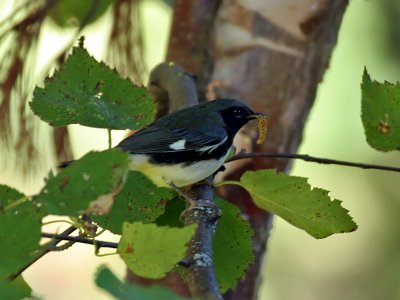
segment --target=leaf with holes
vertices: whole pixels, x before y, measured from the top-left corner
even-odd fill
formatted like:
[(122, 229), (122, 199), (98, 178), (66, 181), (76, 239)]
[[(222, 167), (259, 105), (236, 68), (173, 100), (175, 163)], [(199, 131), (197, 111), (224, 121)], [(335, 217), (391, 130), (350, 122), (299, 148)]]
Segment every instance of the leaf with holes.
[(381, 151), (400, 150), (400, 83), (392, 84), (388, 82), (380, 83), (371, 79), (366, 69), (365, 68), (361, 85), (362, 97), (362, 120), (364, 127), (367, 140), (371, 147)]
[(337, 200), (331, 200), (328, 195), (328, 191), (318, 188), (312, 189), (307, 182), (307, 178), (286, 175), (282, 173), (277, 174), (275, 170), (259, 170), (257, 171), (248, 171), (243, 174), (240, 180), (240, 185), (244, 187), (251, 195), (256, 205), (281, 217), (293, 225), (304, 230), (316, 238), (324, 238), (335, 233), (351, 232), (357, 229), (357, 225), (349, 215), (347, 210), (341, 206), (341, 201)]
[(97, 61), (87, 53), (84, 47), (80, 46), (73, 49), (72, 53), (60, 70), (56, 71), (52, 77), (46, 79), (44, 88), (36, 87), (34, 91), (33, 99), (30, 103), (33, 112), (52, 126), (63, 126), (71, 124), (79, 124), (91, 127), (115, 129), (139, 129), (152, 122), (155, 114), (155, 104), (145, 87), (135, 86), (130, 80), (120, 78), (118, 74), (103, 63)]
[(129, 155), (119, 150), (113, 149), (100, 152), (91, 152), (74, 162), (55, 176), (51, 176), (41, 191), (34, 199), (42, 205), (41, 210), (48, 214), (75, 216), (79, 216), (83, 211), (106, 213), (113, 203), (113, 197), (122, 187), (124, 183), (128, 172), (129, 164)]
[(126, 182), (123, 188), (115, 197), (115, 201), (110, 211), (106, 214), (97, 216), (95, 214), (92, 219), (103, 228), (111, 231), (117, 234), (121, 234), (124, 221), (131, 222), (129, 223), (141, 221), (144, 223), (152, 222), (164, 213), (165, 207), (167, 203), (174, 195), (172, 190), (167, 188), (160, 188), (155, 185), (145, 176), (141, 173), (136, 171), (129, 171)]
[(140, 222), (132, 223), (126, 223), (123, 224), (122, 236), (118, 246), (118, 252), (120, 256), (132, 272), (139, 276), (156, 279), (164, 277), (166, 273), (172, 270), (180, 260), (184, 258), (186, 253), (187, 244), (193, 236), (197, 226), (194, 224), (181, 228), (162, 226), (158, 226), (155, 224), (144, 224)]

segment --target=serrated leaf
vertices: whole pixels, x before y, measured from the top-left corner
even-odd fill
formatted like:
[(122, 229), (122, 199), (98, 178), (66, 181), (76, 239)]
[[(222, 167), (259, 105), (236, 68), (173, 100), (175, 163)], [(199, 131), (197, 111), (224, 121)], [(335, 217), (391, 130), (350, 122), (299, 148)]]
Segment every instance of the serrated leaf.
[(233, 288), (237, 285), (238, 280), (244, 276), (249, 265), (253, 261), (252, 240), (253, 231), (249, 222), (242, 218), (239, 208), (223, 199), (215, 198), (216, 204), (222, 209), (222, 215), (218, 222), (216, 231), (213, 240), (213, 249), (215, 270), (222, 293), (225, 293), (228, 289)]
[(93, 201), (109, 196), (110, 206), (112, 203), (112, 196), (121, 189), (125, 181), (129, 166), (129, 159), (128, 154), (118, 150), (113, 149), (100, 152), (90, 152), (64, 169), (55, 176), (50, 177), (41, 191), (34, 199), (41, 204), (41, 210), (48, 214), (76, 216), (80, 215), (83, 211), (88, 210), (90, 205), (96, 203)]
[(164, 226), (158, 226), (154, 224), (145, 224), (138, 222), (130, 224), (126, 222), (123, 226), (122, 235), (118, 248), (118, 253), (127, 265), (130, 270), (137, 275), (148, 278), (163, 278), (167, 272), (171, 271), (178, 262), (185, 257), (186, 249), (186, 244), (189, 242), (195, 231), (197, 226), (194, 224), (181, 228), (172, 228)]
[(256, 205), (281, 217), (293, 225), (304, 230), (316, 238), (324, 238), (335, 233), (351, 232), (357, 229), (357, 225), (349, 215), (347, 210), (341, 206), (341, 201), (337, 200), (331, 200), (328, 195), (328, 191), (318, 188), (312, 189), (307, 182), (307, 178), (286, 175), (282, 173), (277, 174), (275, 170), (261, 170), (257, 171), (248, 171), (243, 174), (240, 180), (241, 185), (250, 193)]
[(152, 222), (164, 212), (167, 201), (173, 197), (173, 190), (166, 188), (160, 188), (155, 185), (145, 176), (141, 173), (136, 171), (129, 171), (126, 182), (122, 190), (116, 195), (114, 204), (108, 214), (100, 216), (93, 216), (93, 220), (103, 228), (111, 231), (117, 234), (121, 234), (122, 230), (122, 224), (126, 221), (131, 223), (141, 221), (144, 223)]
[(361, 85), (362, 97), (362, 119), (367, 140), (370, 146), (378, 150), (385, 151), (400, 149), (400, 83), (392, 84), (388, 82), (380, 83), (371, 79), (366, 69), (365, 68)]
[(83, 47), (76, 47), (60, 70), (56, 71), (53, 77), (46, 79), (44, 88), (36, 87), (34, 91), (33, 99), (30, 103), (33, 112), (52, 126), (63, 126), (71, 124), (79, 124), (92, 127), (115, 129), (139, 129), (152, 122), (155, 112), (155, 104), (145, 87), (136, 86), (127, 79), (121, 79), (118, 74), (103, 63), (98, 62), (92, 57), (87, 52)]
[(41, 236), (41, 221), (42, 215), (38, 212), (38, 208), (22, 194), (14, 189), (4, 185), (0, 185), (0, 201), (2, 208), (0, 211), (0, 257), (3, 258), (0, 264), (0, 280), (4, 279), (10, 275), (16, 272), (27, 263), (30, 261), (34, 252), (40, 249), (39, 243)]
[(51, 7), (48, 14), (51, 19), (60, 27), (76, 27), (81, 26), (83, 21), (87, 25), (95, 21), (104, 14), (107, 9), (115, 0), (99, 0), (93, 1), (71, 0), (58, 0)]
[(123, 282), (116, 277), (112, 272), (112, 271), (103, 265), (98, 270), (95, 280), (97, 286), (105, 290), (117, 299), (122, 300), (131, 300), (135, 299), (140, 300), (152, 300), (156, 299), (169, 300), (181, 300), (186, 299), (176, 295), (172, 292), (163, 287), (154, 285), (145, 287), (133, 283)]
[(4, 280), (0, 280), (0, 299), (15, 300), (17, 300), (24, 299), (32, 295), (31, 294), (32, 290), (22, 277), (21, 275), (12, 281)]

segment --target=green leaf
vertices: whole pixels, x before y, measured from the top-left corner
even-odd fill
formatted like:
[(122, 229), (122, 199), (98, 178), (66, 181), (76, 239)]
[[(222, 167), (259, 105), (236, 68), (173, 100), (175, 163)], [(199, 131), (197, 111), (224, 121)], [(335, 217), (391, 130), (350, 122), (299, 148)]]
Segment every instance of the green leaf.
[(186, 206), (185, 202), (181, 197), (177, 196), (167, 202), (165, 209), (165, 212), (159, 217), (155, 220), (155, 223), (159, 226), (179, 227), (183, 227), (184, 225), (183, 220), (182, 222), (181, 215), (184, 210), (185, 210)]
[(8, 209), (8, 206), (12, 206), (17, 204), (21, 202), (22, 201), (20, 200), (25, 201), (27, 200), (26, 196), (21, 193), (15, 189), (12, 188), (8, 186), (0, 184), (0, 212), (4, 212), (3, 211)]
[(58, 0), (51, 8), (49, 12), (49, 16), (58, 26), (63, 27), (76, 27), (80, 26), (83, 22), (87, 25), (95, 21), (104, 14), (107, 9), (115, 0), (88, 0), (84, 1), (80, 0)]
[(362, 119), (367, 140), (371, 147), (381, 151), (400, 150), (400, 84), (398, 83), (394, 85), (388, 82), (380, 83), (371, 79), (366, 69), (365, 68), (361, 85), (362, 97)]
[(159, 227), (154, 224), (144, 224), (140, 222), (130, 224), (124, 222), (122, 236), (118, 248), (118, 253), (127, 265), (130, 270), (137, 275), (149, 278), (163, 278), (167, 272), (171, 271), (178, 262), (185, 257), (186, 249), (186, 245), (190, 240), (196, 229), (196, 225), (194, 224), (181, 228)]
[(216, 204), (222, 209), (222, 215), (218, 222), (216, 231), (213, 240), (213, 249), (215, 269), (222, 293), (225, 293), (227, 290), (236, 286), (238, 280), (242, 278), (246, 273), (248, 265), (253, 261), (252, 240), (253, 231), (250, 223), (241, 216), (240, 211), (236, 206), (228, 202), (218, 198), (216, 198)]
[(61, 69), (55, 72), (54, 76), (46, 79), (44, 88), (36, 87), (34, 91), (33, 99), (30, 105), (34, 113), (53, 126), (63, 126), (71, 124), (79, 124), (92, 127), (115, 129), (139, 129), (153, 121), (155, 110), (154, 102), (145, 87), (138, 87), (127, 79), (121, 79), (118, 74), (103, 63), (97, 61), (87, 53), (88, 52), (81, 46), (75, 48)]
[(22, 277), (23, 276), (19, 276), (11, 282), (7, 280), (0, 280), (0, 299), (15, 300), (17, 300), (24, 299), (32, 295), (31, 294), (32, 290)]
[(117, 299), (122, 300), (152, 300), (156, 299), (169, 300), (180, 300), (187, 299), (178, 296), (163, 287), (154, 285), (146, 287), (140, 286), (136, 284), (132, 283), (123, 282), (116, 277), (112, 272), (112, 271), (103, 265), (98, 270), (95, 280), (97, 286), (105, 290)]
[(91, 152), (87, 154), (79, 160), (73, 163), (58, 174), (49, 178), (46, 184), (41, 191), (34, 199), (41, 204), (41, 210), (48, 214), (77, 216), (89, 208), (90, 212), (104, 213), (110, 208), (113, 202), (113, 195), (121, 189), (127, 175), (129, 164), (129, 159), (128, 154), (118, 150), (114, 149), (100, 152)]
[[(38, 212), (38, 208), (22, 194), (15, 190), (5, 185), (0, 185), (0, 201), (2, 208), (0, 211), (0, 256), (2, 259), (0, 265), (0, 280), (4, 279), (10, 275), (16, 272), (27, 263), (30, 261), (34, 252), (40, 249), (39, 243), (41, 236), (41, 221), (42, 215)], [(6, 298), (0, 297), (0, 299), (8, 299)]]
[(166, 188), (160, 188), (155, 185), (145, 176), (141, 173), (136, 171), (130, 171), (123, 189), (116, 195), (114, 203), (109, 213), (101, 216), (93, 216), (93, 220), (103, 228), (111, 231), (117, 234), (121, 234), (124, 221), (131, 222), (129, 223), (140, 221), (144, 223), (152, 222), (164, 212), (167, 201), (173, 197), (173, 190)]
[(282, 173), (277, 174), (275, 170), (261, 170), (257, 171), (248, 171), (243, 174), (240, 180), (241, 185), (250, 193), (256, 205), (281, 217), (293, 225), (304, 230), (316, 238), (324, 238), (335, 233), (351, 232), (357, 229), (357, 225), (348, 214), (348, 211), (341, 206), (341, 201), (337, 200), (331, 200), (328, 195), (328, 191), (318, 188), (312, 189), (307, 182), (307, 178), (286, 175)]

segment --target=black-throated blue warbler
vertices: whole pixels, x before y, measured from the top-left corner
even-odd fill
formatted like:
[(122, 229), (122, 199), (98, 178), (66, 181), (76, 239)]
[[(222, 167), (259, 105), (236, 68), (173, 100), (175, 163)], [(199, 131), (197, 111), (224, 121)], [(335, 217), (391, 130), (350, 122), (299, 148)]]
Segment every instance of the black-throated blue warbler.
[(219, 99), (203, 103), (171, 113), (160, 118), (153, 123), (120, 142), (116, 147), (131, 154), (131, 169), (140, 171), (159, 186), (167, 186), (174, 185), (178, 187), (189, 185), (202, 180), (214, 173), (222, 166), (230, 151), (234, 137), (240, 128), (250, 121), (264, 115), (253, 111), (240, 101), (231, 99)]

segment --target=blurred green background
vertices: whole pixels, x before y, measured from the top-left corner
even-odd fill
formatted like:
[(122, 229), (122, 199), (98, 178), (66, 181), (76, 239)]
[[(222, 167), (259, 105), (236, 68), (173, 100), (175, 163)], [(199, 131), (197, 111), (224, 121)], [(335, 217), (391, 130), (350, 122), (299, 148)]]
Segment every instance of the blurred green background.
[[(330, 195), (343, 201), (342, 205), (349, 210), (359, 226), (357, 231), (350, 234), (336, 235), (323, 240), (315, 240), (276, 217), (272, 234), (268, 248), (261, 299), (400, 299), (400, 188), (400, 174), (356, 169), (337, 166), (330, 166), (301, 162), (295, 162), (292, 174), (308, 177), (311, 184), (331, 191)], [(396, 153), (383, 154), (370, 148), (366, 143), (360, 117), (360, 85), (362, 72), (365, 65), (375, 80), (396, 82), (400, 79), (399, 58), (400, 1), (370, 1), (352, 0), (344, 17), (337, 46), (334, 51), (330, 66), (318, 91), (317, 99), (310, 116), (299, 152), (324, 157), (377, 164), (400, 165), (400, 154)]]
[[(311, 185), (329, 190), (332, 197), (340, 199), (359, 225), (359, 229), (353, 233), (333, 236), (323, 240), (316, 240), (276, 217), (268, 247), (260, 299), (282, 300), (301, 299), (400, 299), (400, 195), (399, 190), (400, 174), (323, 165), (295, 161), (292, 174), (309, 178)], [(363, 68), (367, 67), (372, 77), (377, 80), (396, 82), (400, 77), (400, 2), (396, 0), (367, 1), (361, 0), (351, 0), (345, 15), (337, 44), (329, 68), (318, 91), (318, 96), (310, 116), (299, 153), (329, 158), (400, 166), (400, 155), (396, 153), (380, 153), (370, 148), (366, 143), (360, 117), (360, 85)], [(115, 272), (123, 277), (124, 267), (118, 257), (97, 258), (90, 247), (78, 245), (62, 253), (50, 253), (23, 274), (37, 295), (47, 299), (109, 299), (111, 298), (93, 285), (93, 275), (98, 264), (106, 261)], [(145, 50), (148, 69), (163, 60), (171, 17), (171, 12), (165, 2), (146, 0), (142, 8), (145, 29)], [(75, 155), (79, 157), (89, 150), (107, 148), (107, 134), (103, 131), (72, 125), (72, 138)], [(99, 59), (105, 46), (102, 36), (108, 29), (106, 15), (97, 24), (91, 25), (85, 33), (88, 48)], [(13, 176), (11, 171), (0, 175), (0, 182), (9, 184), (27, 193), (33, 193), (39, 189), (44, 175), (27, 183)], [(61, 44), (66, 40), (59, 37), (62, 32), (47, 24), (46, 33), (41, 42), (41, 50), (44, 54), (42, 64), (51, 52), (57, 51), (51, 45)], [(116, 143), (122, 136), (124, 132), (116, 132), (113, 137)]]

